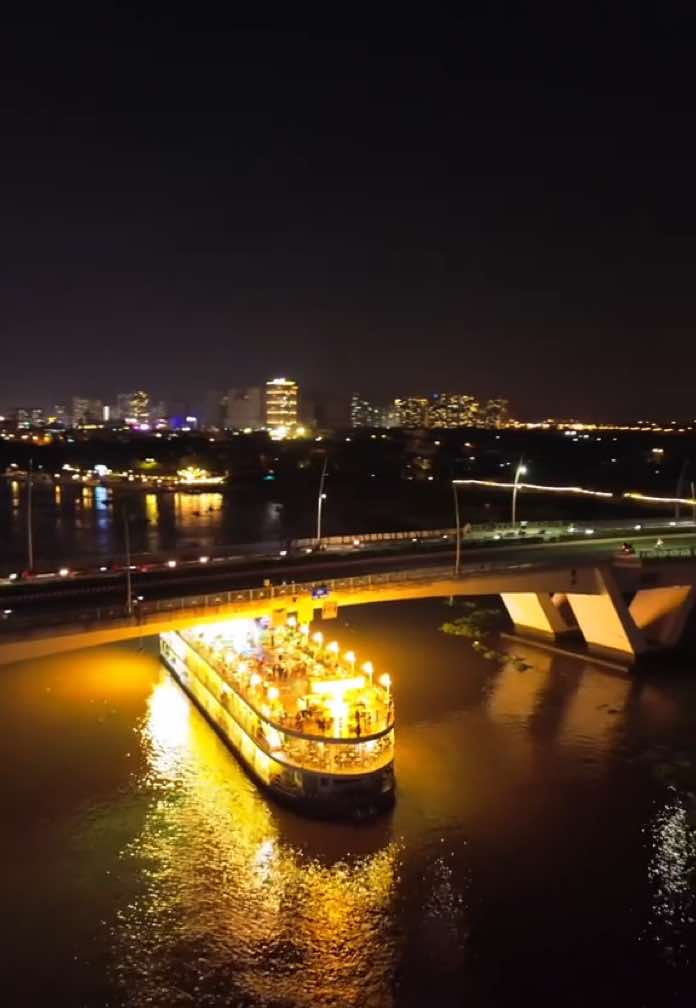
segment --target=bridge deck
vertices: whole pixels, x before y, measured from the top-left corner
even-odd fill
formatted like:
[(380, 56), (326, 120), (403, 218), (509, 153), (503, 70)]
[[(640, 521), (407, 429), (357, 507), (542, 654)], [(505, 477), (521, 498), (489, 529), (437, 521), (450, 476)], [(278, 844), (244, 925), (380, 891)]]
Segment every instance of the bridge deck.
[(0, 664), (150, 635), (194, 625), (238, 617), (259, 617), (280, 609), (320, 607), (323, 600), (313, 598), (312, 593), (319, 585), (326, 586), (331, 601), (340, 606), (454, 595), (489, 595), (503, 593), (569, 591), (594, 594), (599, 591), (594, 567), (563, 568), (522, 564), (515, 566), (491, 563), (462, 571), (457, 577), (451, 567), (429, 568), (322, 581), (255, 588), (147, 602), (139, 605), (136, 615), (128, 616), (124, 606), (101, 607), (71, 614), (63, 613), (39, 622), (28, 617), (16, 622), (4, 624), (0, 636)]
[(638, 559), (616, 566), (594, 560), (572, 566), (567, 563), (516, 563), (494, 562), (465, 567), (456, 577), (451, 566), (421, 568), (343, 578), (228, 591), (140, 603), (135, 614), (129, 615), (123, 605), (35, 616), (28, 614), (0, 623), (0, 665), (36, 657), (152, 635), (171, 630), (238, 617), (259, 617), (280, 610), (302, 609), (306, 614), (322, 606), (322, 600), (312, 596), (318, 586), (326, 586), (331, 603), (341, 606), (454, 595), (466, 596), (501, 595), (505, 598), (570, 597), (578, 608), (585, 597), (589, 606), (591, 597), (606, 596), (612, 584), (613, 608), (621, 608), (619, 592), (634, 592), (667, 586), (696, 584), (696, 563), (680, 556), (672, 559), (661, 557), (644, 561)]

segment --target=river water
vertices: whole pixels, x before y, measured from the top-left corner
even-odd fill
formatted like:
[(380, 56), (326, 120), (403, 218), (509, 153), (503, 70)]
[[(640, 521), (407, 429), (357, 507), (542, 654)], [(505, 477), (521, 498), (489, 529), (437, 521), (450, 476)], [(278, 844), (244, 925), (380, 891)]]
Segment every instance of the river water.
[[(77, 485), (37, 486), (33, 492), (32, 524), (35, 567), (40, 571), (53, 570), (62, 565), (72, 566), (124, 556), (124, 514), (128, 515), (132, 553), (159, 553), (187, 549), (209, 552), (225, 547), (250, 549), (250, 544), (267, 544), (283, 548), (290, 539), (316, 535), (317, 487), (311, 479), (300, 483), (287, 482), (232, 485), (223, 492), (197, 493), (143, 493)], [(446, 481), (369, 480), (328, 483), (322, 514), (323, 535), (350, 535), (371, 532), (450, 528), (455, 524), (451, 485)], [(24, 486), (16, 481), (0, 479), (0, 574), (27, 566), (27, 504)], [(509, 501), (503, 496), (487, 500), (469, 490), (460, 492), (461, 522), (509, 520)], [(524, 519), (561, 517), (545, 499), (540, 503), (530, 496), (518, 499), (518, 515)], [(591, 505), (584, 500), (569, 517), (589, 519), (592, 515)], [(605, 508), (597, 517), (611, 517)]]
[(393, 675), (396, 695), (398, 800), (392, 813), (361, 827), (309, 821), (277, 807), (260, 794), (221, 741), (159, 664), (155, 641), (89, 650), (2, 669), (1, 779), (3, 892), (3, 1005), (98, 1006), (336, 1006), (643, 1005), (693, 1005), (696, 984), (696, 670), (656, 670), (634, 677), (518, 644), (501, 644), (532, 664), (523, 672), (479, 659), (462, 639), (446, 638), (435, 629), (451, 612), (440, 602), (421, 601), (346, 609), (330, 627), (339, 640)]
[[(300, 486), (274, 483), (236, 486), (223, 492), (177, 493), (111, 492), (104, 487), (60, 486), (36, 488), (33, 494), (32, 523), (35, 568), (48, 571), (64, 564), (74, 566), (99, 559), (124, 556), (124, 514), (128, 515), (132, 553), (158, 553), (188, 548), (206, 552), (223, 547), (247, 547), (259, 543), (285, 546), (288, 540), (316, 535), (317, 487), (309, 481)], [(322, 515), (322, 530), (325, 535), (446, 527), (454, 525), (453, 503), (449, 483), (376, 482), (366, 486), (343, 483), (329, 488)], [(23, 569), (27, 564), (27, 504), (24, 486), (16, 481), (0, 480), (0, 566)], [(467, 509), (462, 502), (463, 520), (474, 520)]]

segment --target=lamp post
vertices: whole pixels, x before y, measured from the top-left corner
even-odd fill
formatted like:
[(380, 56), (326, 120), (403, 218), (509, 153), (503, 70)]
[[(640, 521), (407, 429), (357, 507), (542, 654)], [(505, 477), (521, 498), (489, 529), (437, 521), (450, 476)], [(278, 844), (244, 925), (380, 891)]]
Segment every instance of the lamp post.
[(456, 532), (455, 555), (455, 576), (460, 573), (461, 539), (460, 517), (458, 497), (458, 490), (456, 482), (452, 481), (452, 487), (454, 499), (455, 514)]
[(131, 617), (133, 609), (132, 592), (131, 569), (130, 535), (129, 526), (129, 516), (124, 506), (123, 513), (124, 539), (126, 555), (126, 602), (127, 614)]
[(321, 539), (321, 527), (323, 502), (326, 498), (324, 488), (327, 471), (328, 461), (328, 455), (325, 455), (320, 480), (317, 505), (317, 522), (316, 533), (317, 547), (319, 547)]
[(33, 571), (34, 561), (33, 538), (32, 515), (32, 499), (33, 477), (33, 459), (29, 459), (26, 487), (27, 511), (26, 517), (27, 529), (27, 563), (29, 572)]
[(524, 464), (523, 457), (521, 457), (516, 469), (513, 487), (512, 502), (511, 525), (516, 526), (516, 515), (517, 495), (519, 488), (519, 477), (527, 473), (527, 468)]
[(675, 512), (674, 516), (677, 523), (680, 519), (680, 503), (679, 499), (683, 491), (683, 481), (690, 464), (689, 459), (685, 458), (682, 463), (677, 483), (675, 498)]

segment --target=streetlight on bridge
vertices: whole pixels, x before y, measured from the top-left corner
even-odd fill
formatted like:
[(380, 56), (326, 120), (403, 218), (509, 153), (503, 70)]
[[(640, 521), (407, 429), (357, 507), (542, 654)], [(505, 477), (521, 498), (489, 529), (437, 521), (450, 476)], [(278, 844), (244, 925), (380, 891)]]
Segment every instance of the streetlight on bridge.
[(318, 494), (317, 509), (317, 518), (316, 535), (317, 547), (320, 547), (321, 537), (321, 531), (323, 503), (327, 496), (324, 491), (324, 487), (327, 473), (328, 459), (328, 455), (325, 455), (321, 474)]
[(516, 513), (517, 495), (519, 488), (519, 479), (521, 475), (526, 475), (527, 471), (527, 467), (524, 464), (524, 459), (522, 455), (517, 466), (513, 485), (511, 517), (511, 523), (514, 527), (516, 524)]
[(131, 560), (130, 537), (130, 530), (129, 526), (130, 518), (127, 508), (124, 503), (122, 511), (125, 550), (126, 556), (126, 607), (128, 616), (132, 616), (133, 608), (132, 584), (131, 575)]
[(26, 482), (26, 505), (27, 509), (26, 520), (27, 546), (27, 563), (29, 572), (33, 572), (34, 563), (33, 530), (32, 496), (33, 482), (33, 459), (29, 459)]
[(455, 575), (458, 575), (460, 571), (461, 547), (461, 536), (460, 517), (458, 495), (458, 488), (457, 481), (453, 480), (451, 484), (453, 492), (455, 513), (456, 538), (455, 547)]

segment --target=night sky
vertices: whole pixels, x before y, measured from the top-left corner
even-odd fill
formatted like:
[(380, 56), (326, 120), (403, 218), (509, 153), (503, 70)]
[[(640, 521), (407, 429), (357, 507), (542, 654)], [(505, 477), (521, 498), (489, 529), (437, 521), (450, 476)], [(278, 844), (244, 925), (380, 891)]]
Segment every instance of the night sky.
[(507, 395), (521, 418), (555, 415), (613, 418), (695, 416), (694, 375), (696, 360), (696, 154), (694, 136), (694, 18), (666, 5), (651, 19), (616, 3), (610, 16), (583, 5), (556, 5), (556, 13), (521, 14), (498, 4), (491, 13), (442, 21), (420, 6), (418, 19), (257, 25), (216, 21), (200, 4), (158, 17), (130, 11), (54, 16), (4, 24), (0, 68), (1, 329), (0, 407), (53, 403), (79, 393), (107, 398), (140, 385), (167, 399), (202, 399), (207, 389), (252, 383), (283, 373), (330, 397), (358, 391), (380, 398), (417, 391), (448, 390)]

